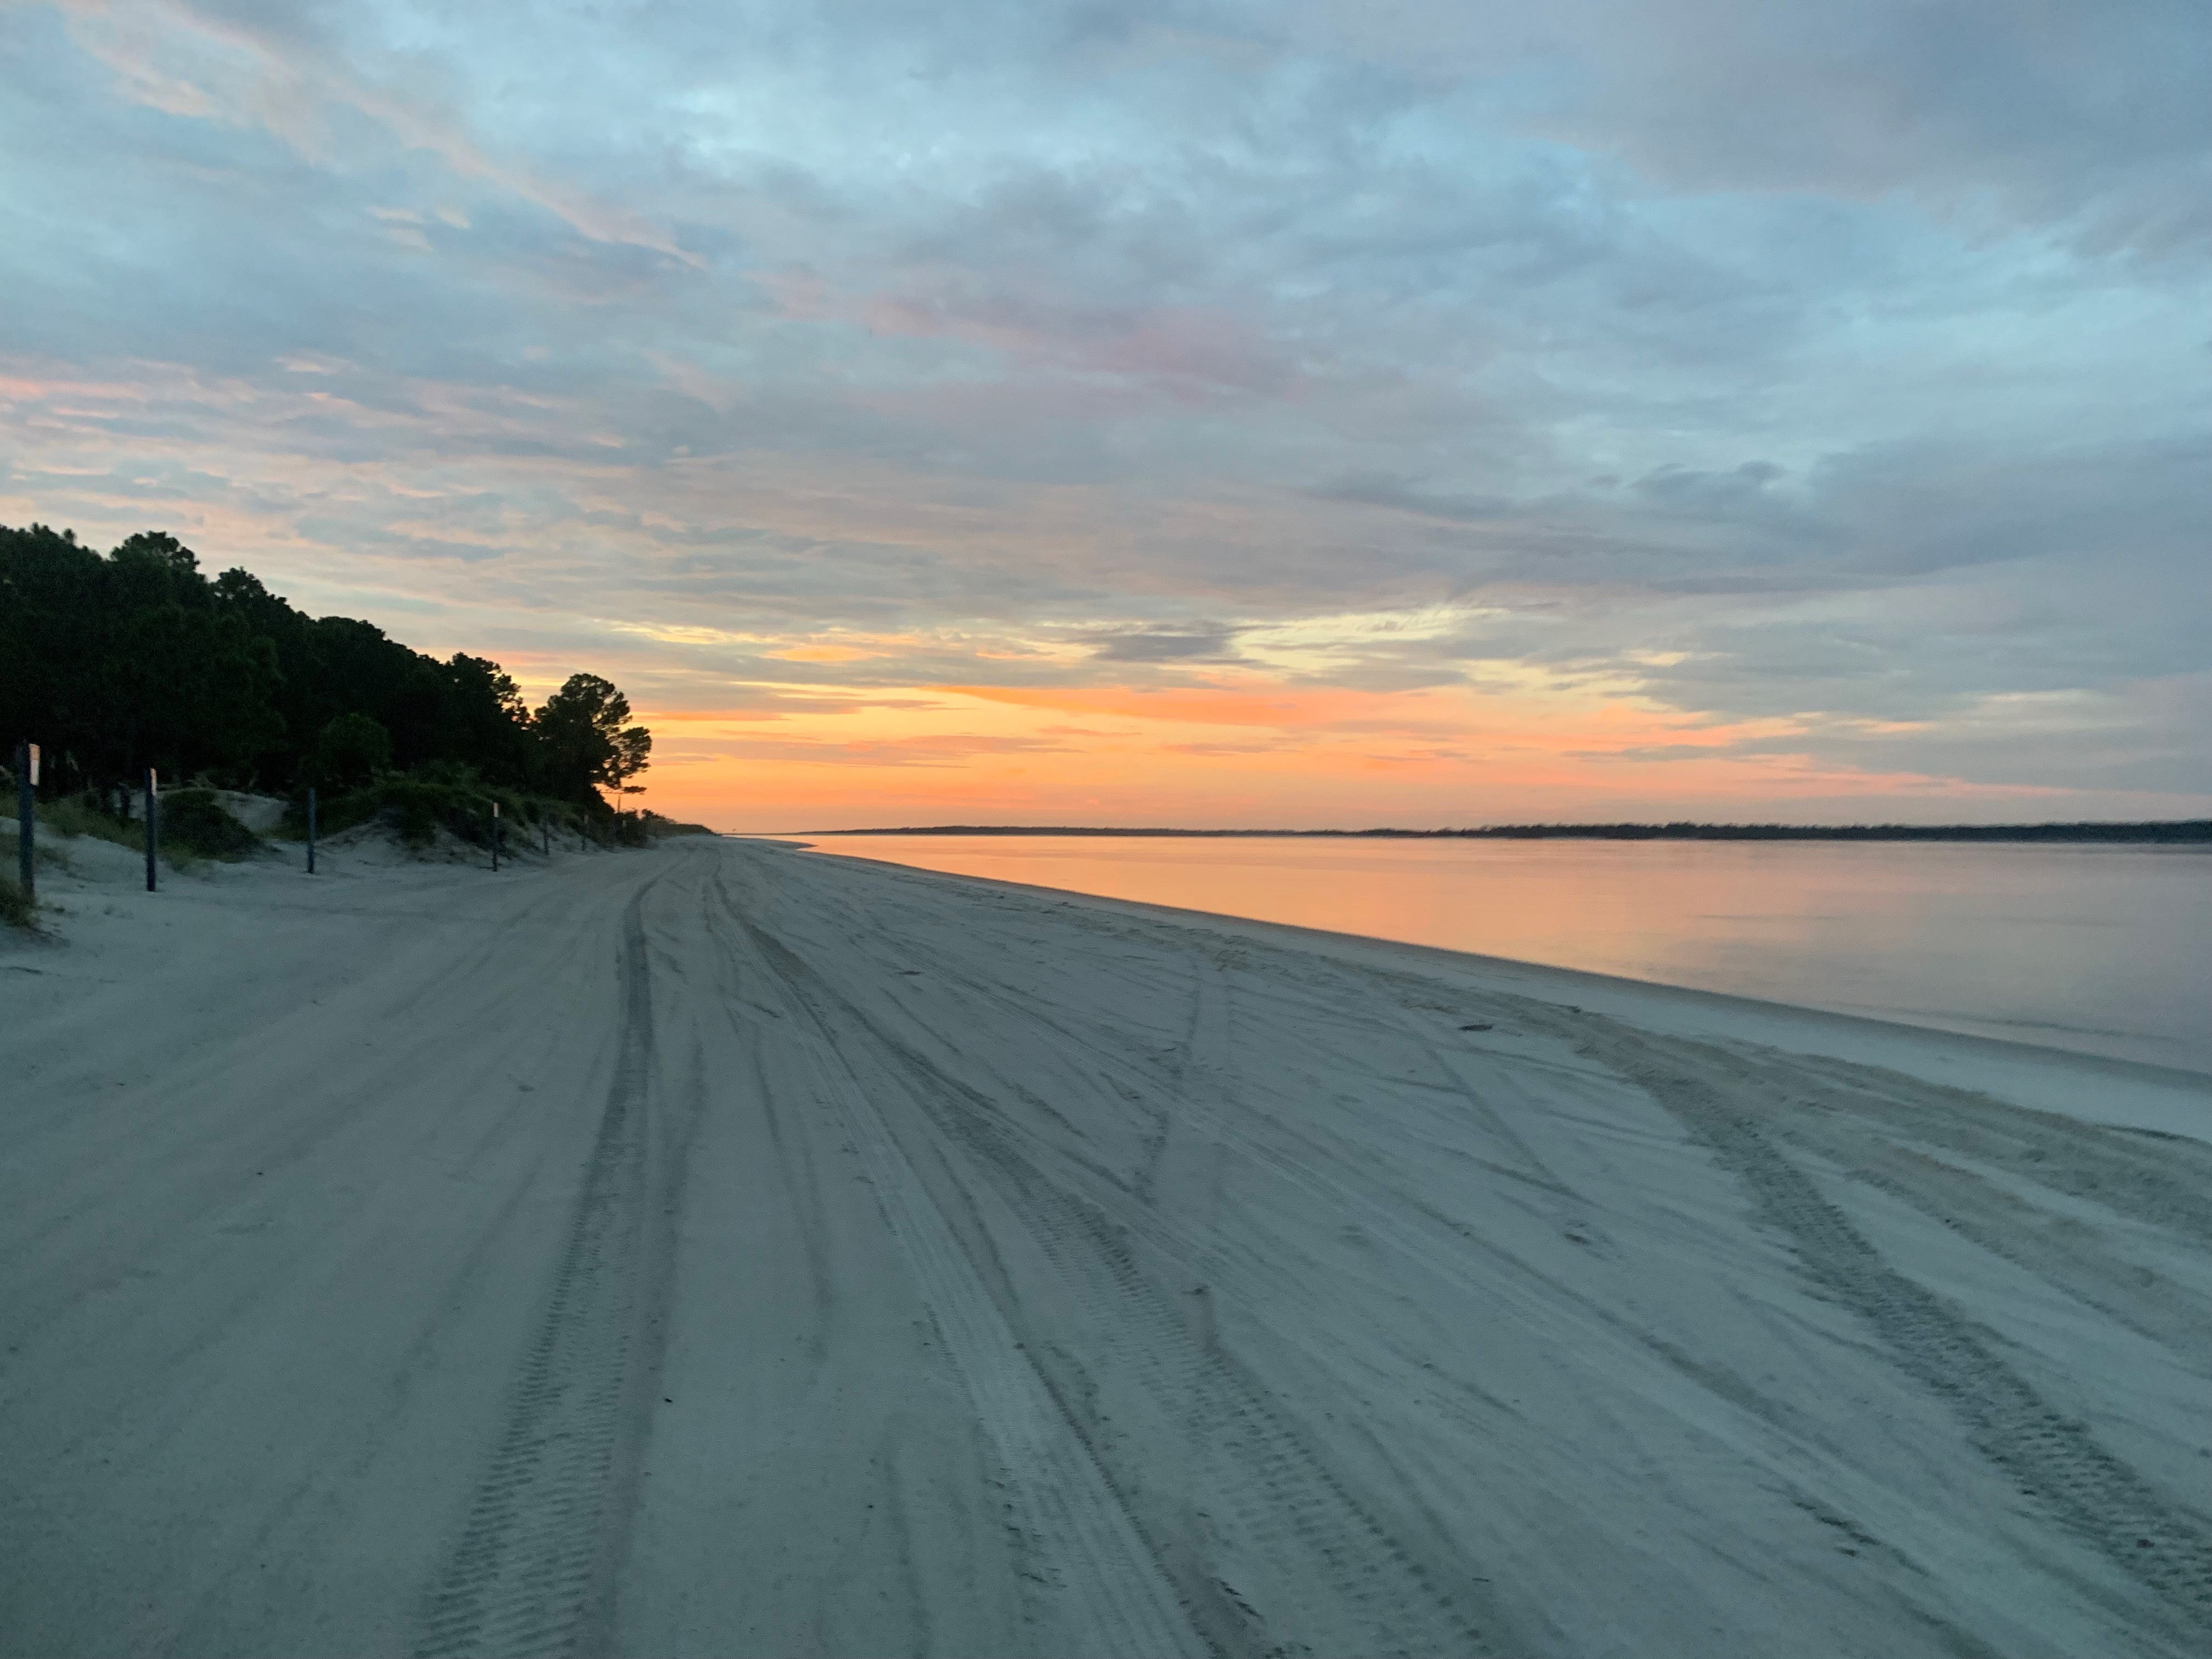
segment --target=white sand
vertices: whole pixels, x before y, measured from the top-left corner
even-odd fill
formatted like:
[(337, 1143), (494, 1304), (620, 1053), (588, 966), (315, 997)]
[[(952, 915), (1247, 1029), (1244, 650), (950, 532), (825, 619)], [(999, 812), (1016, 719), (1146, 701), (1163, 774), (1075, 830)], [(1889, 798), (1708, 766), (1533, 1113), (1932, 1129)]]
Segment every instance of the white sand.
[(341, 848), (316, 880), (276, 863), (135, 889), (132, 855), (76, 842), (78, 875), (44, 877), (64, 942), (0, 949), (0, 1651), (50, 1654), (1365, 1655), (2196, 1654), (2211, 1629), (2212, 1081), (1467, 957), (1079, 899), (741, 842), (698, 841), (508, 869), (395, 864)]

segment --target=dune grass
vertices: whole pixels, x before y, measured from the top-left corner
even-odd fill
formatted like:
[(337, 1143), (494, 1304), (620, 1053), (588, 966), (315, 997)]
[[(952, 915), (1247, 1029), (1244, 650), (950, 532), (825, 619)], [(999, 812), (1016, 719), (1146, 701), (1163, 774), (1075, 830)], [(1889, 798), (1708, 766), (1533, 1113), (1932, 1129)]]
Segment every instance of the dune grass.
[[(318, 802), (318, 830), (324, 838), (380, 818), (411, 848), (421, 852), (436, 842), (441, 831), (471, 847), (490, 847), (493, 802), (500, 807), (502, 845), (512, 852), (535, 851), (549, 830), (557, 837), (580, 836), (599, 844), (642, 844), (665, 836), (714, 833), (703, 826), (678, 823), (650, 812), (613, 817), (586, 813), (574, 804), (486, 781), (465, 765), (434, 762), (404, 773), (386, 774), (357, 788), (325, 797)], [(186, 871), (205, 860), (233, 860), (248, 854), (263, 840), (229, 811), (212, 789), (185, 787), (165, 792), (161, 799), (160, 850), (166, 864)], [(145, 843), (143, 817), (121, 821), (94, 796), (73, 796), (38, 805), (41, 862), (67, 861), (52, 841), (93, 837), (143, 854)], [(291, 801), (272, 836), (295, 842), (306, 838), (306, 805), (303, 794)], [(133, 811), (143, 811), (143, 803), (133, 794)]]
[(161, 799), (160, 840), (164, 851), (227, 860), (241, 858), (258, 846), (260, 840), (223, 805), (212, 790), (193, 788), (173, 791)]
[(12, 878), (0, 874), (0, 924), (29, 931), (34, 925), (34, 907), (30, 898)]
[(120, 823), (112, 814), (81, 797), (70, 797), (59, 800), (40, 803), (36, 810), (39, 825), (52, 834), (70, 837), (88, 836), (142, 851), (145, 844), (142, 822)]
[(712, 836), (718, 833), (708, 826), (670, 819), (648, 809), (641, 813), (641, 820), (648, 836), (653, 839), (694, 836)]
[[(161, 798), (160, 849), (164, 861), (183, 871), (209, 859), (232, 860), (251, 853), (259, 839), (223, 807), (212, 789), (183, 788), (166, 792)], [(35, 811), (42, 838), (94, 838), (142, 853), (146, 843), (143, 817), (123, 823), (94, 800), (77, 796), (40, 804)], [(49, 857), (49, 848), (42, 844), (39, 854), (43, 862)], [(133, 807), (143, 808), (134, 796)]]
[[(518, 848), (535, 847), (544, 828), (602, 839), (598, 830), (571, 804), (484, 781), (467, 767), (433, 763), (404, 775), (392, 775), (318, 803), (318, 833), (328, 836), (380, 817), (390, 824), (407, 845), (418, 850), (432, 844), (441, 830), (469, 845), (489, 848), (492, 836), (492, 803), (499, 804), (504, 844)], [(279, 832), (289, 839), (304, 839), (306, 830), (304, 796), (290, 804)]]
[[(62, 872), (72, 872), (75, 867), (65, 848), (58, 844), (55, 836), (46, 835), (36, 838), (34, 852), (38, 869)], [(11, 822), (0, 823), (0, 870), (13, 871), (18, 867), (18, 855), (16, 826)]]

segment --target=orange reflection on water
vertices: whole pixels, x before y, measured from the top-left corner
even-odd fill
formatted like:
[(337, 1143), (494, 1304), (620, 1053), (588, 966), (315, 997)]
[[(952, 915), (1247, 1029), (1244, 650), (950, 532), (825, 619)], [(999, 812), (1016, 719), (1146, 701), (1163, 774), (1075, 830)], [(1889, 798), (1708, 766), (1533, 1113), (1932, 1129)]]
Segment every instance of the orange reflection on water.
[(2075, 846), (1532, 841), (1426, 841), (872, 836), (817, 841), (820, 852), (1574, 968), (2212, 1070), (2212, 1048), (2196, 990), (2212, 975), (2212, 858), (2192, 850)]

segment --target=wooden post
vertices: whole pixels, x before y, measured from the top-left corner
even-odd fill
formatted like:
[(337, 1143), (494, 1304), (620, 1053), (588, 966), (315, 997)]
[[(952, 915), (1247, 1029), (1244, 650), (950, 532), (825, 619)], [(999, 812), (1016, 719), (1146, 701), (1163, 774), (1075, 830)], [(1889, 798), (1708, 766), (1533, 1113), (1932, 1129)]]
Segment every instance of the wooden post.
[(40, 747), (27, 741), (19, 745), (16, 763), (20, 884), (27, 902), (35, 900), (34, 851), (34, 794), (40, 761)]
[(307, 873), (313, 874), (316, 872), (317, 835), (317, 791), (312, 785), (307, 791)]
[(157, 891), (157, 862), (159, 834), (158, 776), (156, 769), (149, 766), (144, 769), (143, 780), (144, 800), (145, 874), (146, 888), (149, 893)]

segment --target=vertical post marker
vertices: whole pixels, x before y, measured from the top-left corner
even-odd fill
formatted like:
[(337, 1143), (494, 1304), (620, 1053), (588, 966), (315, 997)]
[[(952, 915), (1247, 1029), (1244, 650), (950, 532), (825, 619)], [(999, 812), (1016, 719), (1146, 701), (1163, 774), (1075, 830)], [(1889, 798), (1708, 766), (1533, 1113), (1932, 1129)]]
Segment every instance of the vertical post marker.
[(317, 811), (317, 791), (312, 785), (307, 791), (307, 873), (313, 874), (316, 872)]
[(159, 836), (158, 776), (156, 769), (149, 766), (145, 769), (143, 780), (144, 799), (145, 876), (147, 891), (157, 891), (157, 860)]
[(26, 742), (19, 745), (16, 765), (20, 884), (27, 902), (34, 900), (34, 791), (38, 780), (40, 746)]
[(495, 873), (499, 868), (501, 817), (499, 803), (495, 800), (491, 803), (491, 868)]

